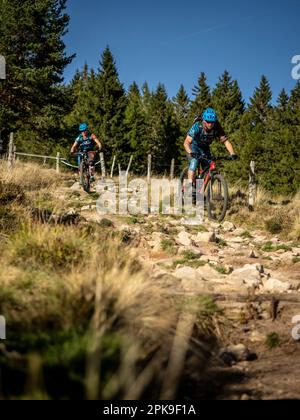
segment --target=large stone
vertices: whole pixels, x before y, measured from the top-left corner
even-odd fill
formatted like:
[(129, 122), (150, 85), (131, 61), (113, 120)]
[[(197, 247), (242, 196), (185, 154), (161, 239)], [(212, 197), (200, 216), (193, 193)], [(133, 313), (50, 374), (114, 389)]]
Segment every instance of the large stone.
[(81, 209), (81, 211), (87, 211), (91, 210), (91, 205), (85, 205), (87, 206), (83, 206)]
[(240, 244), (244, 242), (245, 240), (242, 238), (238, 236), (230, 238), (230, 242), (234, 243), (235, 244)]
[(253, 259), (257, 259), (258, 257), (257, 253), (253, 250), (251, 250), (248, 256), (248, 257)]
[(186, 218), (182, 219), (182, 224), (188, 226), (201, 226), (199, 225), (203, 224), (203, 218), (201, 217), (194, 217), (190, 218)]
[(263, 242), (264, 242), (268, 239), (266, 238), (268, 237), (260, 235), (256, 235), (255, 237), (254, 235), (253, 241), (258, 243)]
[(179, 255), (184, 253), (188, 251), (193, 253), (194, 255), (200, 259), (203, 255), (203, 252), (198, 248), (192, 245), (190, 246), (182, 246), (178, 248), (178, 253)]
[(244, 345), (243, 344), (239, 344), (237, 345), (233, 345), (221, 350), (219, 356), (224, 362), (225, 364), (232, 365), (236, 363), (242, 362), (245, 361), (254, 360), (256, 356), (250, 352), (248, 348)]
[(81, 188), (79, 182), (75, 182), (70, 188), (70, 190), (75, 191)]
[(245, 229), (243, 228), (237, 228), (236, 230), (235, 228), (235, 232), (234, 230), (236, 236), (241, 236), (245, 231)]
[(174, 277), (181, 279), (186, 279), (195, 280), (200, 279), (200, 276), (196, 269), (186, 266), (185, 267), (181, 267), (176, 269), (174, 273), (173, 272)]
[(195, 279), (185, 278), (181, 280), (181, 287), (185, 292), (200, 293), (207, 293), (211, 287), (206, 281), (200, 278)]
[(280, 249), (276, 251), (276, 254), (281, 255), (285, 254), (287, 251), (284, 249)]
[(256, 330), (255, 330), (251, 332), (250, 337), (250, 341), (253, 343), (261, 343), (265, 341), (266, 339), (266, 335)]
[(292, 248), (293, 257), (294, 256), (300, 256), (300, 248)]
[(162, 250), (161, 246), (161, 242), (163, 238), (163, 234), (159, 232), (154, 232), (151, 237), (151, 239), (152, 240), (148, 241), (149, 246), (153, 249), (154, 252), (158, 252)]
[(215, 232), (199, 232), (195, 238), (197, 243), (199, 242), (199, 243), (203, 242), (208, 243), (215, 243), (217, 239), (216, 238)]
[(202, 255), (200, 258), (201, 261), (208, 262), (212, 263), (219, 264), (221, 261), (219, 256), (206, 255)]
[(239, 269), (233, 271), (228, 280), (233, 282), (233, 283), (237, 282), (241, 282), (249, 287), (257, 287), (261, 285), (261, 283), (262, 285), (260, 272), (262, 267), (255, 265), (248, 264), (243, 267)]
[(202, 279), (209, 280), (213, 281), (216, 280), (222, 279), (225, 283), (227, 276), (222, 274), (218, 272), (212, 267), (208, 265), (204, 265), (206, 266), (200, 267), (197, 269), (196, 270)]
[(279, 280), (274, 278), (270, 278), (264, 283), (263, 287), (265, 291), (272, 293), (285, 293), (291, 289), (291, 284), (288, 282), (283, 282)]
[(176, 238), (176, 242), (180, 245), (187, 246), (187, 247), (192, 245), (191, 235), (187, 232), (185, 231), (183, 231), (179, 233)]
[(240, 268), (235, 270), (235, 273), (243, 273), (249, 271), (247, 270), (252, 270), (254, 272), (262, 273), (264, 270), (263, 266), (260, 264), (247, 264)]
[(236, 229), (235, 225), (231, 222), (227, 221), (225, 221), (222, 226), (224, 230), (228, 232), (232, 232)]

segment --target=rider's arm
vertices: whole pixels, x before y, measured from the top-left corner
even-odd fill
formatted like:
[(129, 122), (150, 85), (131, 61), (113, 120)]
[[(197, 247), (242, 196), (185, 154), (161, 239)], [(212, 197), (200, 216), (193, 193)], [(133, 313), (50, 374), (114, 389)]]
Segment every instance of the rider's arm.
[(184, 143), (184, 147), (187, 153), (189, 154), (193, 153), (191, 146), (192, 142), (199, 132), (199, 124), (197, 123), (196, 122), (188, 132)]
[(224, 143), (225, 146), (227, 150), (231, 156), (235, 154), (233, 147), (229, 140), (226, 140)]
[(184, 145), (184, 147), (187, 153), (190, 154), (192, 153), (191, 145), (193, 140), (193, 138), (188, 135), (185, 140)]
[(100, 151), (102, 148), (102, 144), (100, 140), (93, 134), (92, 137), (93, 141), (96, 143)]
[(233, 147), (230, 141), (229, 141), (227, 136), (224, 130), (221, 125), (220, 123), (218, 126), (219, 134), (219, 138), (220, 142), (224, 144), (227, 150), (231, 156), (236, 154), (235, 153)]
[(75, 152), (76, 151), (78, 146), (78, 142), (76, 140), (72, 147), (70, 152), (71, 154)]

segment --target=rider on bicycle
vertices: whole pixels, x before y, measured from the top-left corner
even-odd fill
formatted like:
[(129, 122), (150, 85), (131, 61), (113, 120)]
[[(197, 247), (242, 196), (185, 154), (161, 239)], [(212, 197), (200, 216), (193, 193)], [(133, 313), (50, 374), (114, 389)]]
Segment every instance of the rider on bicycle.
[[(95, 134), (89, 133), (89, 127), (87, 123), (83, 123), (79, 125), (79, 129), (80, 135), (76, 139), (71, 149), (71, 155), (77, 151), (82, 152), (88, 152), (89, 160), (92, 170), (92, 176), (91, 181), (95, 180), (94, 179), (94, 164), (95, 156), (97, 152), (95, 147), (98, 146), (98, 150), (102, 150), (102, 144), (98, 139)], [(78, 154), (78, 166), (80, 167), (82, 156)]]
[(219, 139), (220, 142), (224, 144), (229, 153), (232, 160), (236, 160), (238, 157), (235, 153), (232, 145), (229, 141), (221, 125), (218, 120), (215, 110), (211, 108), (207, 108), (202, 115), (202, 124), (197, 120), (187, 134), (184, 145), (190, 165), (189, 168), (188, 178), (192, 183), (194, 180), (196, 171), (201, 164), (203, 170), (206, 170), (213, 158), (212, 154), (210, 150), (210, 146), (215, 139)]

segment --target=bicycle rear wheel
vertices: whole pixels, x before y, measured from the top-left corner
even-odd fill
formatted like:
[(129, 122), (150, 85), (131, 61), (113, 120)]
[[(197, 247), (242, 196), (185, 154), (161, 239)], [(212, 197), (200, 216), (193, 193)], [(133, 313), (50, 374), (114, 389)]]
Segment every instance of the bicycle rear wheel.
[(90, 178), (89, 167), (83, 159), (80, 164), (80, 178), (83, 189), (85, 192), (90, 193)]
[(207, 189), (207, 210), (209, 219), (211, 220), (220, 222), (224, 220), (227, 211), (228, 205), (229, 196), (227, 183), (224, 177), (220, 174), (213, 174), (208, 184)]

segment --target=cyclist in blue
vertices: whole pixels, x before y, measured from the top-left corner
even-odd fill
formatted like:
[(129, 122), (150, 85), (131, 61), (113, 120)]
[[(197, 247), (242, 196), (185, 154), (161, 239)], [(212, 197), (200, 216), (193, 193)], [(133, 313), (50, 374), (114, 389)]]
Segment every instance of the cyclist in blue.
[[(218, 120), (215, 110), (211, 108), (207, 108), (202, 115), (202, 123), (196, 121), (187, 134), (184, 145), (190, 163), (188, 177), (192, 183), (194, 180), (196, 171), (201, 163), (203, 171), (211, 164), (207, 160), (214, 160), (210, 150), (210, 146), (215, 139), (217, 139), (222, 143), (223, 143), (230, 155), (232, 160), (236, 160), (238, 157), (235, 153), (232, 145), (229, 141), (221, 125)], [(202, 156), (205, 159), (201, 159)]]
[[(96, 146), (98, 146), (98, 150), (102, 150), (102, 144), (98, 139), (95, 134), (89, 134), (89, 127), (87, 123), (83, 123), (79, 125), (79, 129), (80, 135), (76, 139), (71, 149), (71, 155), (77, 151), (82, 152), (88, 151), (89, 160), (92, 166), (92, 173), (94, 173), (94, 166), (93, 164), (95, 159), (96, 153)], [(78, 159), (78, 166), (80, 166), (81, 161), (81, 157), (79, 154)], [(94, 176), (92, 176), (91, 181), (94, 181)]]

